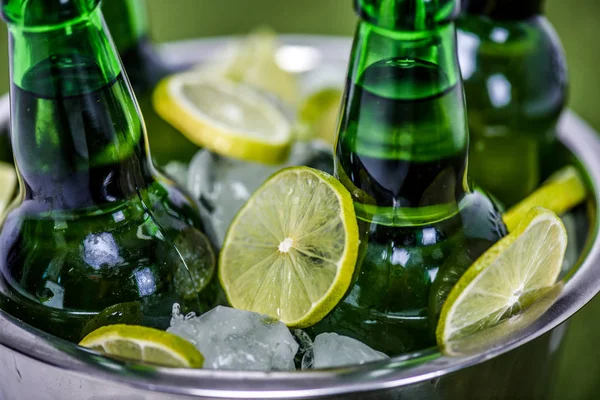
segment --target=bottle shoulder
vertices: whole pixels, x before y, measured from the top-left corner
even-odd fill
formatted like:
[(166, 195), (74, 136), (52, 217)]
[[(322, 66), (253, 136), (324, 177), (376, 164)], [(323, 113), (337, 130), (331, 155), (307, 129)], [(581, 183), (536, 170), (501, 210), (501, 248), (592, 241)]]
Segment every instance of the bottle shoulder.
[[(547, 19), (543, 17), (537, 17), (526, 21), (508, 22), (497, 22), (483, 18), (468, 18), (461, 20), (457, 28), (459, 62), (464, 80), (477, 79), (481, 73), (490, 73), (497, 69), (504, 69), (515, 76), (539, 73), (544, 63), (550, 63), (552, 68), (549, 72), (563, 78), (566, 71), (566, 65), (563, 47), (554, 29)], [(515, 67), (529, 67), (530, 69), (515, 70)]]
[(476, 116), (485, 121), (491, 119), (497, 124), (513, 123), (522, 125), (527, 120), (546, 120), (555, 121), (565, 107), (568, 89), (568, 80), (566, 60), (562, 46), (553, 28), (546, 18), (540, 16), (525, 21), (509, 22), (497, 22), (484, 18), (465, 18), (460, 22), (458, 32), (458, 53), (470, 117)]
[[(493, 46), (496, 45), (515, 51), (525, 49), (524, 43), (527, 42), (531, 43), (550, 42), (557, 47), (562, 47), (559, 39), (553, 26), (546, 17), (539, 15), (528, 19), (513, 21), (501, 21), (479, 16), (467, 16), (458, 20), (456, 24), (457, 31), (459, 35), (467, 34), (476, 38), (483, 45)], [(521, 47), (516, 45), (521, 43)]]

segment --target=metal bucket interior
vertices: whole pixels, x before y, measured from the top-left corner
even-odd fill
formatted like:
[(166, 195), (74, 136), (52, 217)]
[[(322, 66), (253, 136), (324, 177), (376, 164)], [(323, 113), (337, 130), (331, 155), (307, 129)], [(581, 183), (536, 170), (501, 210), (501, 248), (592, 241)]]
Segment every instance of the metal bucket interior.
[[(388, 361), (359, 366), (318, 371), (286, 372), (242, 372), (156, 368), (111, 360), (25, 325), (0, 310), (0, 400), (27, 399), (202, 399), (331, 398), (342, 399), (485, 398), (543, 398), (543, 381), (553, 373), (551, 360), (555, 357), (566, 325), (560, 326), (595, 296), (600, 290), (600, 244), (598, 240), (599, 221), (595, 210), (600, 191), (600, 140), (596, 133), (572, 113), (566, 113), (560, 124), (560, 139), (575, 155), (587, 177), (591, 196), (587, 208), (588, 233), (578, 263), (563, 279), (563, 285), (547, 303), (542, 302), (533, 310), (535, 318), (515, 323), (510, 334), (484, 350), (451, 357), (440, 354), (436, 349), (394, 358)], [(322, 64), (345, 65), (349, 56), (350, 39), (307, 36), (284, 36), (281, 58), (302, 73)], [(229, 38), (181, 42), (165, 46), (161, 51), (168, 62), (177, 65), (192, 64), (215, 58)], [(0, 103), (0, 126), (7, 127), (9, 115), (7, 98)], [(294, 58), (308, 57), (312, 61), (294, 65)], [(537, 367), (537, 374), (532, 380), (531, 369)], [(540, 363), (548, 363), (548, 368), (540, 368)]]

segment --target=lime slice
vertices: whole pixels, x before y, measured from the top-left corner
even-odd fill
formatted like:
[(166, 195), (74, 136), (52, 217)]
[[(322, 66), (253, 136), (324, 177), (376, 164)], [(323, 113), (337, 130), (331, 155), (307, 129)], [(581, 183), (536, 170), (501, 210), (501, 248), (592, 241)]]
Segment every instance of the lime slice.
[(112, 357), (169, 367), (182, 368), (201, 368), (205, 358), (192, 344), (178, 336), (162, 331), (141, 326), (131, 325), (111, 325), (100, 328), (86, 336), (79, 344)]
[(299, 139), (306, 140), (317, 138), (323, 140), (327, 143), (334, 144), (340, 105), (342, 96), (342, 91), (337, 88), (325, 88), (314, 93), (307, 98), (301, 105), (298, 114), (298, 125), (295, 130)]
[(580, 174), (574, 166), (566, 166), (554, 174), (539, 188), (529, 196), (510, 209), (504, 214), (503, 219), (509, 231), (514, 230), (524, 218), (527, 213), (534, 207), (543, 207), (548, 209), (559, 215), (561, 215), (582, 202), (587, 198), (587, 192), (585, 184)]
[(443, 306), (436, 333), (438, 343), (443, 349), (446, 343), (466, 337), (474, 333), (496, 325), (502, 320), (526, 308), (543, 295), (554, 285), (561, 270), (567, 245), (567, 233), (559, 217), (551, 211), (537, 206), (530, 211), (516, 229), (485, 252), (464, 274), (451, 291)]
[(496, 325), (489, 328), (478, 331), (468, 336), (458, 338), (445, 343), (443, 349), (445, 354), (453, 356), (468, 356), (482, 353), (494, 347), (503, 345), (516, 339), (520, 336), (525, 329), (530, 326), (544, 314), (548, 311), (562, 292), (564, 285), (560, 282), (549, 288), (547, 292), (541, 291), (540, 298), (523, 311), (501, 321)]
[(121, 324), (136, 325), (142, 322), (144, 316), (141, 305), (137, 300), (133, 302), (120, 303), (110, 306), (99, 313), (84, 326), (81, 333), (80, 338), (84, 337), (96, 330), (104, 326)]
[(323, 172), (306, 167), (292, 167), (280, 171), (267, 180), (253, 195), (235, 217), (226, 236), (219, 260), (219, 274), (221, 282), (230, 303), (235, 308), (257, 312), (280, 320), (291, 327), (308, 327), (319, 321), (336, 306), (349, 287), (357, 258), (359, 240), (358, 229), (351, 196), (335, 178)]
[(0, 191), (0, 213), (4, 212), (14, 195), (15, 190), (17, 185), (17, 176), (14, 168), (11, 164), (0, 162), (0, 187), (2, 188)]
[(292, 138), (290, 122), (280, 110), (263, 95), (248, 87), (214, 75), (200, 71), (177, 74), (164, 79), (156, 88), (153, 95), (153, 103), (158, 114), (181, 132), (192, 142), (222, 155), (243, 160), (271, 164), (277, 164), (286, 160), (289, 153)]

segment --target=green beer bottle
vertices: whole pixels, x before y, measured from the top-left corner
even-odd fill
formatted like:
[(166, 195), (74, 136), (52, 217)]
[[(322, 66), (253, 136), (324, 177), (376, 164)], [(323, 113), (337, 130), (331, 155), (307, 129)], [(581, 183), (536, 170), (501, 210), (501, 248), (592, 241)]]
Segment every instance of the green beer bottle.
[(335, 174), (353, 195), (362, 244), (353, 284), (342, 302), (322, 321), (313, 328), (313, 333), (333, 331), (359, 339), (373, 348), (394, 355), (435, 344), (434, 331), (441, 307), (451, 288), (468, 266), (484, 251), (505, 234), (505, 227), (495, 206), (486, 195), (471, 188), (467, 177), (468, 155), (468, 131), (463, 92), (456, 52), (456, 30), (453, 22), (459, 11), (458, 0), (355, 0), (355, 7), (360, 17), (352, 51), (335, 152)]
[(0, 304), (11, 314), (39, 328), (69, 340), (80, 340), (83, 333), (106, 322), (132, 322), (160, 328), (167, 328), (173, 303), (180, 302), (186, 309), (202, 311), (210, 300), (205, 294), (215, 270), (214, 253), (204, 234), (197, 204), (178, 186), (155, 171), (150, 159), (144, 124), (134, 95), (104, 23), (98, 0), (2, 0), (2, 14), (8, 24), (10, 37), (12, 146), (21, 189), (18, 199), (5, 214), (0, 232)]
[(559, 40), (548, 20), (541, 14), (544, 0), (468, 0), (466, 10), (458, 22), (459, 58), (464, 81), (472, 143), (470, 163), (473, 179), (507, 206), (514, 204), (532, 192), (543, 179), (560, 166), (563, 152), (556, 140), (556, 124), (565, 106), (567, 94), (567, 78), (565, 57)]
[(154, 48), (149, 35), (147, 21), (147, 14), (145, 0), (102, 0), (102, 10), (107, 24), (139, 102), (141, 110), (145, 118), (152, 156), (156, 163), (161, 167), (173, 160), (184, 162), (189, 162), (199, 147), (187, 140), (185, 136), (165, 121), (156, 113), (152, 104), (152, 92), (157, 83), (163, 78), (176, 71), (162, 60)]

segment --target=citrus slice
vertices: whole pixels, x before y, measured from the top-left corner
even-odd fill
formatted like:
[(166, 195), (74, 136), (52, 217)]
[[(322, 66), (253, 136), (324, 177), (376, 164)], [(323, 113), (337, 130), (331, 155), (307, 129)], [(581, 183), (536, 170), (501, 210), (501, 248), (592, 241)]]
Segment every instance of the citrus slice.
[(516, 229), (489, 249), (468, 269), (451, 291), (443, 306), (436, 333), (438, 343), (443, 349), (446, 343), (466, 337), (477, 332), (496, 325), (504, 319), (528, 307), (537, 299), (546, 294), (555, 283), (563, 265), (563, 260), (567, 245), (567, 233), (559, 217), (551, 211), (537, 206), (530, 211)]
[(99, 313), (92, 319), (83, 326), (81, 333), (80, 338), (84, 338), (92, 332), (104, 326), (121, 324), (134, 325), (141, 323), (144, 316), (140, 302), (136, 301), (131, 302), (119, 303), (106, 308)]
[(262, 27), (253, 31), (240, 41), (236, 42), (230, 50), (223, 69), (225, 76), (237, 82), (242, 82), (261, 90), (275, 95), (281, 100), (291, 105), (297, 104), (299, 91), (297, 79), (292, 73), (282, 68), (278, 63), (278, 53), (280, 49), (280, 44), (276, 32), (269, 28)]
[(222, 155), (243, 160), (271, 164), (281, 163), (287, 159), (292, 141), (290, 120), (265, 96), (249, 87), (212, 74), (194, 71), (170, 76), (159, 83), (153, 94), (153, 104), (158, 114), (181, 132), (192, 142)]
[(444, 343), (443, 350), (445, 354), (453, 356), (467, 356), (481, 354), (492, 348), (511, 342), (518, 338), (522, 333), (526, 329), (536, 322), (542, 315), (548, 311), (562, 292), (564, 284), (560, 282), (549, 288), (547, 292), (542, 291), (538, 300), (529, 307), (489, 328), (481, 330), (470, 335), (463, 337)]
[(4, 212), (13, 197), (17, 184), (17, 176), (15, 170), (13, 166), (9, 164), (4, 162), (0, 162), (0, 186), (3, 188), (0, 191), (0, 213)]
[(514, 230), (524, 218), (527, 213), (534, 207), (544, 207), (560, 215), (564, 213), (584, 201), (587, 196), (587, 192), (585, 184), (580, 174), (574, 166), (566, 166), (551, 176), (543, 185), (530, 195), (507, 211), (504, 215), (503, 219), (509, 231)]
[(192, 344), (178, 336), (162, 331), (141, 326), (131, 325), (111, 325), (97, 329), (85, 337), (79, 344), (82, 346), (116, 358), (143, 362), (156, 365), (179, 368), (202, 368), (204, 357)]
[(280, 320), (290, 327), (305, 327), (313, 325), (330, 312), (341, 299), (350, 285), (357, 257), (359, 240), (358, 229), (351, 196), (338, 180), (326, 173), (306, 167), (291, 167), (280, 171), (268, 179), (252, 196), (235, 217), (227, 233), (219, 260), (219, 272), (220, 280), (231, 305), (236, 308), (261, 313)]
[(300, 140), (305, 140), (317, 138), (323, 140), (329, 144), (334, 144), (340, 105), (342, 97), (342, 91), (338, 88), (324, 88), (310, 95), (301, 105), (298, 114), (298, 123), (296, 129), (296, 134)]

